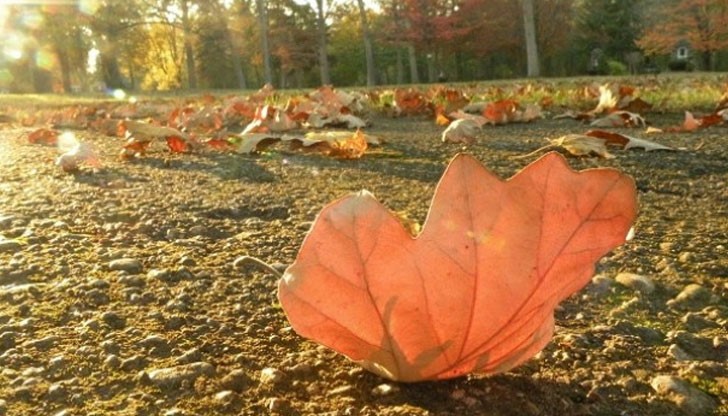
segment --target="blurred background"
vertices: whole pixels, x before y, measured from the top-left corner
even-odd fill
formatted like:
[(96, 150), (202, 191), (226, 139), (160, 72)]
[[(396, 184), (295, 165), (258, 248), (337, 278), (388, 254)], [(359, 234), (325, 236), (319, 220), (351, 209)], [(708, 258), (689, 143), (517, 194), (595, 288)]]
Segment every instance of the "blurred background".
[(722, 0), (227, 0), (0, 0), (0, 93), (91, 93), (117, 89), (133, 91), (167, 91), (209, 89), (256, 89), (268, 82), (278, 88), (304, 88), (326, 84), (346, 86), (468, 81), (536, 76), (620, 75), (672, 71), (723, 71), (728, 69), (728, 1)]

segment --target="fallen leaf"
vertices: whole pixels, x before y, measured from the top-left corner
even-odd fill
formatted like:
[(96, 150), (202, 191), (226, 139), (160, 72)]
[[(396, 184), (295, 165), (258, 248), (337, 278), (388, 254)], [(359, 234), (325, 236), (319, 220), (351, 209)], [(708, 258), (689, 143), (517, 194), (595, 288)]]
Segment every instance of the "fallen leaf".
[(619, 103), (618, 107), (620, 110), (627, 111), (633, 113), (641, 114), (649, 111), (652, 109), (652, 105), (638, 97), (637, 98), (629, 97), (624, 97), (630, 99), (624, 99)]
[(297, 127), (297, 123), (290, 118), (284, 111), (269, 105), (268, 105), (257, 108), (254, 120), (247, 125), (243, 131), (243, 134), (254, 133), (271, 133), (288, 131)]
[(158, 125), (132, 120), (124, 120), (119, 123), (119, 136), (134, 137), (138, 139), (165, 139), (169, 137), (179, 137), (188, 140), (189, 136), (177, 129), (170, 127)]
[(459, 119), (452, 122), (445, 130), (442, 134), (441, 139), (444, 142), (448, 142), (469, 144), (473, 144), (477, 140), (477, 135), (481, 129), (478, 123), (470, 119)]
[[(74, 172), (79, 170), (81, 164), (85, 164), (95, 168), (100, 168), (101, 165), (98, 153), (91, 144), (75, 141), (75, 144), (56, 159), (56, 165), (60, 167), (65, 172)], [(67, 137), (67, 141), (72, 138)]]
[(529, 103), (522, 109), (519, 108), (515, 113), (513, 121), (518, 122), (530, 122), (534, 120), (543, 118), (543, 113), (540, 105), (536, 104)]
[(600, 85), (599, 88), (599, 100), (598, 104), (594, 110), (592, 110), (592, 114), (597, 114), (606, 113), (612, 111), (617, 105), (617, 99), (614, 95), (611, 89), (608, 85)]
[(466, 113), (477, 114), (482, 114), (485, 110), (486, 108), (489, 104), (489, 102), (481, 101), (477, 101), (479, 102), (474, 102), (466, 105), (460, 110)]
[(647, 151), (658, 150), (674, 150), (676, 149), (647, 140), (637, 138), (614, 132), (610, 132), (602, 130), (589, 130), (585, 135), (605, 140), (606, 144), (614, 145), (620, 147), (625, 150), (632, 148), (641, 148)]
[(649, 126), (644, 133), (649, 134), (663, 133), (665, 131), (662, 129), (651, 126)]
[(552, 147), (561, 147), (573, 155), (578, 156), (586, 156), (593, 154), (609, 159), (615, 157), (608, 152), (605, 141), (595, 137), (577, 134), (569, 134), (556, 139), (549, 140)]
[(483, 112), (484, 117), (494, 124), (504, 124), (514, 120), (519, 105), (513, 100), (500, 100), (488, 104)]
[(125, 160), (137, 157), (143, 157), (151, 143), (151, 140), (141, 139), (137, 139), (133, 137), (130, 137), (125, 144), (122, 149), (120, 153), (120, 157)]
[(412, 115), (424, 113), (428, 111), (427, 101), (421, 92), (413, 89), (406, 90), (404, 89), (396, 89), (394, 92), (394, 105), (400, 115)]
[(450, 113), (447, 117), (454, 120), (461, 119), (465, 119), (470, 120), (476, 123), (480, 127), (489, 122), (490, 121), (481, 115), (467, 113), (459, 109), (458, 111)]
[(451, 121), (448, 117), (441, 113), (437, 113), (437, 115), (435, 121), (437, 125), (442, 126), (448, 126), (451, 122)]
[(595, 120), (590, 123), (591, 126), (596, 127), (646, 127), (646, 120), (638, 114), (627, 112), (629, 111), (615, 111), (604, 117)]
[(612, 169), (595, 169), (577, 173), (571, 170), (561, 155), (550, 153), (533, 163), (506, 182), (499, 179), (468, 155), (456, 156), (439, 182), (423, 232), (414, 239), (391, 212), (366, 191), (339, 200), (322, 209), (293, 263), (278, 284), (278, 298), (295, 332), (343, 354), (379, 376), (406, 382), (452, 378), (471, 373), (492, 374), (509, 370), (531, 358), (550, 341), (554, 328), (553, 312), (557, 304), (589, 282), (597, 260), (624, 241), (637, 213), (634, 180)]
[(669, 127), (663, 130), (667, 132), (692, 132), (702, 128), (702, 120), (695, 118), (693, 114), (689, 111), (685, 111), (685, 117), (683, 122), (681, 125), (674, 127)]
[(367, 137), (359, 130), (353, 133), (348, 131), (310, 132), (303, 136), (283, 136), (281, 140), (299, 144), (294, 146), (294, 149), (301, 148), (311, 151), (315, 151), (329, 156), (346, 159), (353, 159), (360, 158), (365, 152), (368, 147)]
[(705, 128), (716, 125), (720, 125), (724, 123), (724, 119), (721, 114), (716, 113), (712, 113), (699, 118), (701, 128)]
[(213, 149), (220, 150), (231, 150), (233, 147), (232, 143), (226, 138), (221, 137), (212, 138), (207, 140), (203, 142), (203, 144)]
[(190, 151), (190, 147), (186, 141), (180, 137), (176, 136), (167, 136), (166, 141), (167, 145), (170, 150), (175, 153), (186, 153)]
[(691, 112), (685, 110), (685, 119), (681, 127), (683, 131), (692, 131), (696, 130), (701, 127), (701, 122), (695, 118)]
[(39, 144), (49, 146), (56, 146), (60, 132), (56, 130), (44, 128), (40, 128), (28, 134), (28, 141), (33, 144)]
[(346, 128), (353, 129), (358, 129), (366, 127), (366, 122), (360, 118), (352, 114), (341, 114), (336, 117), (336, 123), (332, 123), (332, 125), (335, 125), (339, 123), (345, 124)]
[(237, 144), (236, 153), (247, 154), (260, 152), (272, 144), (276, 142), (280, 141), (280, 136), (274, 135), (267, 133), (244, 133), (239, 136), (239, 143)]

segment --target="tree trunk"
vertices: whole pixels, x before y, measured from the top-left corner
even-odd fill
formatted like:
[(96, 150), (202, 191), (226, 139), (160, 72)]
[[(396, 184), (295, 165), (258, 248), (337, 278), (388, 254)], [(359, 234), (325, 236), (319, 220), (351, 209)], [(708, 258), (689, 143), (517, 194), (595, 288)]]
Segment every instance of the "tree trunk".
[(247, 89), (247, 85), (245, 77), (243, 70), (242, 65), (240, 54), (236, 51), (235, 43), (229, 28), (225, 27), (225, 37), (227, 42), (228, 42), (231, 54), (231, 61), (236, 79), (237, 80), (238, 88), (243, 89)]
[(68, 94), (72, 92), (71, 81), (71, 77), (70, 72), (71, 72), (69, 59), (68, 54), (61, 51), (56, 51), (56, 56), (57, 56), (61, 72), (61, 76), (64, 93)]
[(196, 89), (197, 87), (196, 68), (194, 55), (194, 51), (191, 40), (192, 36), (189, 12), (189, 7), (188, 2), (185, 0), (181, 2), (182, 14), (182, 21), (184, 36), (184, 45), (186, 66), (188, 78), (188, 89)]
[(404, 63), (402, 55), (402, 48), (397, 46), (396, 51), (396, 84), (404, 84)]
[(121, 72), (120, 70), (116, 52), (117, 48), (114, 46), (105, 48), (99, 55), (99, 61), (101, 65), (102, 77), (106, 88), (111, 89), (120, 89), (124, 88)]
[(363, 0), (357, 0), (360, 14), (360, 21), (365, 52), (367, 75), (367, 86), (370, 87), (376, 85), (376, 77), (372, 41), (365, 6)]
[(703, 70), (708, 71), (712, 71), (714, 70), (713, 65), (713, 52), (708, 50), (702, 52)]
[(409, 62), (410, 72), (410, 79), (411, 83), (415, 84), (419, 84), (420, 80), (417, 65), (417, 60), (415, 48), (412, 44), (408, 44), (407, 46)]
[(264, 70), (264, 80), (266, 84), (272, 84), (273, 82), (272, 78), (271, 57), (269, 42), (267, 6), (267, 0), (256, 0), (256, 6), (258, 14), (258, 22), (261, 40), (261, 52), (263, 56)]
[(536, 39), (536, 32), (534, 10), (534, 0), (522, 0), (524, 20), (524, 27), (526, 44), (527, 60), (527, 77), (538, 77), (540, 73), (537, 44)]
[(321, 85), (327, 85), (331, 84), (330, 77), (330, 70), (327, 51), (327, 31), (324, 6), (324, 0), (316, 0), (317, 8), (317, 26), (319, 42), (318, 46), (319, 50), (318, 54), (319, 56), (319, 63), (321, 79)]

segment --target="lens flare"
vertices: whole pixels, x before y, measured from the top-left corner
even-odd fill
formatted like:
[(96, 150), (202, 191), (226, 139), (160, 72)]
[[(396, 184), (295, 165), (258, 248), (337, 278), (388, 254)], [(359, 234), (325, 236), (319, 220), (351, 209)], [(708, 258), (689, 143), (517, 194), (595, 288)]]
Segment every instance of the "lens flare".
[(101, 5), (99, 0), (80, 0), (78, 3), (78, 7), (79, 11), (83, 13), (88, 15), (92, 15), (98, 10)]
[(35, 61), (36, 59), (36, 65), (40, 68), (48, 70), (52, 69), (54, 67), (55, 59), (54, 54), (50, 50), (44, 49), (40, 49), (36, 54)]
[(114, 89), (111, 94), (115, 99), (122, 100), (126, 98), (126, 93), (124, 90), (120, 89)]

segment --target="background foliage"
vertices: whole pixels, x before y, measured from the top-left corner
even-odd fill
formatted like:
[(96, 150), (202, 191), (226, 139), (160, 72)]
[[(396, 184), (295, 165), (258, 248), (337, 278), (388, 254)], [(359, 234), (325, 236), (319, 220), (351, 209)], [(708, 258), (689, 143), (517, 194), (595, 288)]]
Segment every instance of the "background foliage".
[[(375, 1), (325, 0), (81, 0), (73, 4), (40, 5), (34, 2), (0, 6), (0, 92), (91, 92), (119, 88), (131, 90), (176, 90), (258, 88), (268, 81), (279, 88), (306, 88), (330, 81), (336, 86), (466, 81), (525, 76), (527, 70), (522, 1), (500, 0), (379, 0)], [(721, 0), (533, 0), (540, 76), (570, 76), (584, 74), (621, 74), (675, 70), (728, 70), (728, 3)], [(367, 33), (372, 49), (373, 73), (368, 81), (364, 37)], [(681, 46), (689, 52), (685, 60), (675, 54)]]

